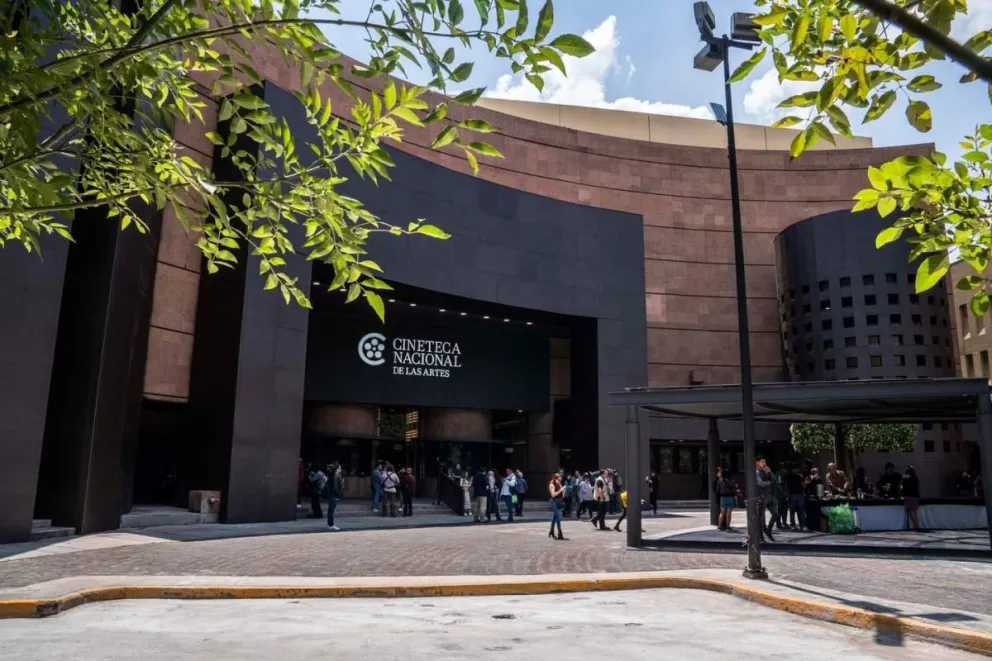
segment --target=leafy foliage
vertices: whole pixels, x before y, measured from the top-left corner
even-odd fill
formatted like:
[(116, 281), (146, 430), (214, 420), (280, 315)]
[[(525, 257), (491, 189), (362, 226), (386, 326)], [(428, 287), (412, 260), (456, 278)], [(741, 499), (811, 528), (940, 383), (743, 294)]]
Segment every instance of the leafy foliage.
[[(851, 424), (843, 426), (846, 447), (856, 454), (864, 452), (910, 451), (914, 448), (917, 431), (917, 426), (912, 424)], [(800, 423), (790, 425), (790, 432), (793, 448), (798, 452), (809, 454), (832, 450), (834, 441), (834, 424)]]
[[(382, 142), (402, 140), (405, 126), (435, 126), (434, 148), (458, 148), (477, 172), (479, 156), (500, 157), (498, 150), (473, 136), (497, 130), (481, 118), (456, 122), (447, 118), (450, 104), (473, 105), (485, 90), (471, 89), (445, 97), (449, 85), (460, 85), (471, 76), (473, 63), (459, 60), (456, 49), (480, 44), (540, 88), (543, 74), (553, 67), (564, 71), (563, 55), (582, 57), (593, 50), (581, 37), (565, 34), (550, 38), (554, 20), (553, 0), (546, 1), (533, 21), (526, 0), (473, 0), (478, 19), (470, 26), (461, 0), (375, 0), (353, 18), (342, 17), (359, 3), (327, 0), (147, 0), (131, 12), (108, 0), (45, 1), (15, 0), (0, 13), (0, 248), (13, 241), (34, 252), (44, 232), (71, 239), (70, 222), (76, 213), (89, 208), (143, 232), (142, 208), (168, 209), (195, 233), (209, 272), (231, 266), (248, 254), (257, 256), (267, 289), (279, 289), (286, 301), (310, 307), (304, 291), (284, 269), (288, 253), (299, 253), (334, 266), (332, 289), (346, 289), (349, 302), (363, 296), (382, 318), (384, 305), (377, 291), (389, 288), (378, 265), (366, 257), (365, 243), (372, 233), (415, 234), (442, 239), (448, 234), (418, 218), (409, 223), (377, 217), (338, 189), (351, 173), (376, 181), (388, 179), (392, 161)], [(252, 64), (258, 50), (276, 52), (301, 75), (298, 95), (317, 138), (300, 145), (285, 119), (273, 112), (261, 91), (262, 78)], [(197, 86), (204, 84), (220, 99), (220, 129), (204, 134), (237, 171), (222, 178), (173, 138), (174, 126), (201, 122), (207, 104)], [(332, 41), (335, 31), (362, 29), (373, 54), (366, 65), (345, 60)], [(387, 76), (405, 77), (408, 65), (422, 68), (431, 79), (423, 86), (396, 83)], [(349, 107), (335, 111), (329, 95), (333, 85), (350, 98)], [(372, 92), (358, 92), (350, 81), (368, 78)]]
[[(750, 70), (770, 51), (780, 80), (815, 82), (817, 89), (785, 99), (779, 106), (799, 111), (777, 122), (779, 127), (802, 126), (790, 147), (795, 158), (822, 139), (834, 142), (834, 135), (852, 136), (851, 116), (860, 112), (862, 124), (877, 120), (899, 104), (904, 104), (906, 121), (920, 132), (930, 132), (935, 117), (925, 97), (943, 87), (934, 76), (918, 72), (921, 67), (946, 57), (938, 49), (877, 16), (853, 0), (755, 0), (762, 13), (755, 18), (766, 46), (740, 68)], [(960, 289), (975, 290), (971, 311), (981, 315), (988, 309), (990, 282), (983, 276), (992, 248), (992, 168), (989, 164), (992, 124), (979, 125), (962, 143), (965, 151), (960, 161), (949, 163), (946, 154), (935, 153), (928, 157), (905, 156), (868, 171), (871, 187), (859, 192), (854, 210), (875, 208), (884, 217), (901, 210), (892, 226), (878, 234), (878, 247), (902, 237), (909, 230), (906, 240), (913, 244), (911, 258), (922, 258), (916, 278), (916, 291), (924, 291), (935, 285), (949, 270), (948, 250), (955, 248), (976, 272), (957, 283)], [(894, 0), (893, 4), (947, 36), (956, 17), (968, 11), (968, 0)], [(981, 55), (992, 47), (992, 29), (984, 29), (971, 36), (963, 45)], [(974, 72), (966, 72), (959, 82), (966, 85), (978, 79)]]

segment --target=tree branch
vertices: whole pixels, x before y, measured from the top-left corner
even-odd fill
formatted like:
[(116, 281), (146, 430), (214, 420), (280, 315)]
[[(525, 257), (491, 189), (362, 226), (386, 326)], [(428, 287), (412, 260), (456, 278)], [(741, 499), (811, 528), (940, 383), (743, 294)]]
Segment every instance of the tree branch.
[(888, 20), (937, 49), (978, 76), (987, 83), (992, 84), (992, 61), (969, 49), (959, 42), (938, 31), (904, 8), (898, 6), (887, 0), (854, 0), (854, 2), (882, 18)]

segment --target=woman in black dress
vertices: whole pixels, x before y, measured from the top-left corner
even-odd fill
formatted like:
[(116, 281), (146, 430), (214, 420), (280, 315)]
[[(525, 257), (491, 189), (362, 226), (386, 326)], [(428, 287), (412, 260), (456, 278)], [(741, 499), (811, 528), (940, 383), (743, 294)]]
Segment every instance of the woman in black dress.
[(910, 529), (919, 531), (918, 511), (920, 506), (920, 492), (919, 479), (913, 466), (909, 466), (906, 471), (902, 481), (902, 495), (904, 499), (904, 504), (908, 519)]

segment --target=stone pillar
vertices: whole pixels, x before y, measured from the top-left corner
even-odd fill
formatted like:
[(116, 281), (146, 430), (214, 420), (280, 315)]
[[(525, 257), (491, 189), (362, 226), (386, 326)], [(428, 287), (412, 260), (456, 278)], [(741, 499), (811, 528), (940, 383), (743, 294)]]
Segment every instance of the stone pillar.
[(627, 524), (626, 538), (628, 547), (640, 547), (642, 540), (641, 493), (642, 489), (641, 446), (641, 434), (637, 406), (628, 406), (626, 411), (625, 432), (625, 447), (626, 453), (625, 470), (627, 475), (626, 482), (628, 499)]
[(709, 475), (709, 482), (708, 487), (711, 525), (718, 525), (720, 507), (719, 502), (719, 495), (715, 490), (716, 477), (720, 448), (720, 437), (719, 433), (718, 422), (716, 418), (709, 419), (709, 430), (707, 438), (707, 463)]

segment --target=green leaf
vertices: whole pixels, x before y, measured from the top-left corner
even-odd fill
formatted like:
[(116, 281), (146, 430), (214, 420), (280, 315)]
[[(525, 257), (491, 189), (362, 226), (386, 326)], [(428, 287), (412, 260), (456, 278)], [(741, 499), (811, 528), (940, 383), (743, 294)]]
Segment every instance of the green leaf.
[(909, 106), (907, 107), (906, 114), (908, 120), (912, 126), (921, 132), (927, 132), (931, 130), (932, 126), (932, 113), (929, 105), (923, 101), (915, 100), (910, 102)]
[(484, 25), (488, 23), (489, 19), (490, 1), (488, 0), (475, 0), (475, 5), (479, 14), (482, 24)]
[(799, 131), (790, 144), (790, 154), (791, 158), (796, 158), (802, 154), (806, 147), (807, 140), (805, 131)]
[(580, 58), (589, 55), (595, 50), (591, 44), (583, 38), (577, 35), (571, 34), (564, 34), (554, 39), (549, 45), (565, 54)]
[(738, 67), (731, 76), (729, 80), (730, 84), (738, 82), (746, 78), (763, 59), (767, 53), (768, 48), (763, 48), (755, 53)]
[(932, 254), (922, 262), (917, 271), (915, 282), (915, 287), (916, 293), (922, 293), (934, 287), (946, 273), (949, 268), (949, 256), (945, 253)]
[(539, 14), (538, 22), (535, 31), (534, 39), (538, 43), (542, 42), (549, 34), (554, 22), (554, 11), (553, 0), (546, 0), (546, 1)]
[(821, 88), (817, 96), (816, 106), (818, 111), (822, 112), (827, 108), (833, 105), (836, 100), (845, 92), (846, 88), (844, 84), (845, 75), (838, 75), (828, 79)]
[(896, 101), (897, 95), (894, 90), (889, 90), (875, 97), (864, 118), (863, 123), (875, 120), (882, 116)]
[(444, 240), (450, 238), (450, 234), (433, 225), (427, 224), (423, 224), (416, 228), (415, 233), (425, 235), (430, 237)]
[(454, 102), (465, 105), (474, 105), (486, 90), (486, 87), (481, 87), (462, 92), (456, 95), (453, 99)]
[(970, 275), (964, 277), (957, 282), (956, 288), (963, 291), (970, 291), (980, 286), (984, 281), (982, 278), (976, 275)]
[(474, 65), (470, 62), (464, 62), (450, 73), (450, 79), (454, 82), (462, 82), (468, 79), (471, 75)]
[(887, 179), (882, 170), (874, 166), (869, 166), (868, 171), (868, 176), (873, 188), (879, 191), (888, 191), (888, 186)]
[(890, 196), (880, 197), (877, 207), (878, 212), (881, 217), (884, 218), (891, 214), (897, 208), (897, 201), (895, 197)]
[(468, 149), (490, 157), (502, 158), (503, 155), (493, 146), (482, 142), (471, 142), (466, 145)]
[(458, 136), (457, 129), (453, 124), (444, 128), (433, 141), (431, 147), (433, 149), (440, 149), (452, 143)]
[(821, 42), (825, 42), (828, 41), (833, 31), (834, 23), (834, 17), (825, 14), (820, 17), (818, 25), (818, 35)]
[(878, 249), (899, 239), (904, 231), (904, 228), (898, 227), (889, 227), (879, 232), (876, 238), (876, 248)]
[(975, 52), (980, 54), (990, 46), (992, 46), (992, 29), (987, 29), (976, 34), (965, 42), (964, 47)]
[(975, 293), (971, 300), (970, 305), (971, 312), (977, 317), (983, 317), (988, 312), (990, 305), (990, 299), (988, 294), (984, 291), (980, 291)]
[(936, 90), (943, 86), (931, 75), (921, 75), (912, 79), (908, 85), (910, 90), (916, 92), (928, 92)]
[(380, 321), (384, 321), (385, 311), (384, 303), (380, 295), (374, 291), (370, 291), (366, 290), (364, 293), (365, 299), (375, 312)]
[(278, 279), (275, 274), (270, 273), (267, 277), (264, 286), (264, 290), (268, 290), (275, 289), (278, 285)]
[(498, 129), (487, 121), (482, 119), (469, 119), (461, 122), (457, 125), (466, 129), (482, 133), (491, 133), (497, 131)]
[(528, 27), (529, 19), (527, 0), (519, 0), (518, 11), (518, 16), (516, 24), (516, 33), (518, 37), (523, 37)]
[(798, 52), (799, 48), (806, 39), (810, 25), (811, 19), (810, 14), (803, 13), (797, 21), (793, 29), (790, 47), (790, 52), (794, 53)]
[(774, 122), (772, 125), (773, 128), (786, 128), (797, 125), (803, 121), (803, 119), (795, 116), (786, 116)]
[(448, 16), (449, 20), (453, 25), (457, 25), (461, 23), (464, 17), (464, 9), (458, 0), (451, 0), (448, 10)]
[(840, 19), (840, 24), (841, 30), (848, 42), (854, 41), (857, 32), (858, 24), (858, 19), (853, 15), (847, 14)]
[(545, 83), (543, 79), (540, 75), (533, 73), (527, 73), (525, 76), (528, 81), (539, 91), (543, 91)]
[(818, 91), (811, 91), (801, 94), (792, 96), (779, 103), (778, 108), (799, 107), (808, 107), (813, 106), (818, 96)]
[(416, 126), (423, 126), (423, 123), (414, 111), (404, 106), (397, 106), (392, 112), (392, 114), (407, 122)]
[(352, 302), (358, 298), (362, 292), (362, 288), (357, 282), (350, 285), (348, 291), (346, 298), (346, 303)]
[(383, 99), (386, 109), (390, 110), (395, 106), (397, 99), (397, 92), (395, 82), (391, 79), (383, 89)]
[(752, 19), (758, 26), (771, 26), (780, 25), (788, 15), (787, 10), (783, 7), (779, 6), (775, 6), (766, 14), (753, 16)]
[(220, 135), (214, 131), (210, 131), (205, 134), (205, 138), (209, 140), (212, 144), (217, 145), (224, 145), (224, 140)]

